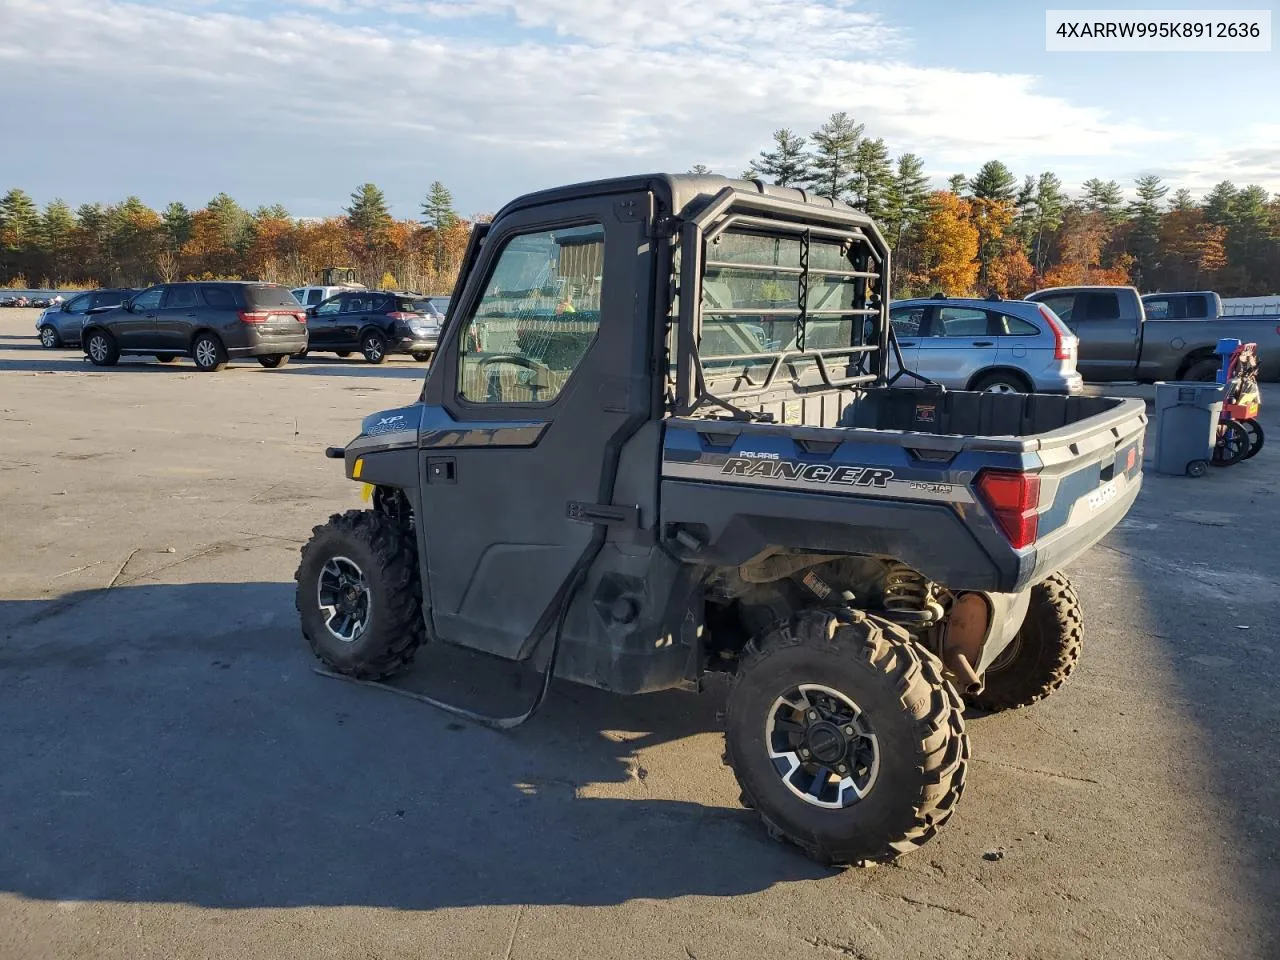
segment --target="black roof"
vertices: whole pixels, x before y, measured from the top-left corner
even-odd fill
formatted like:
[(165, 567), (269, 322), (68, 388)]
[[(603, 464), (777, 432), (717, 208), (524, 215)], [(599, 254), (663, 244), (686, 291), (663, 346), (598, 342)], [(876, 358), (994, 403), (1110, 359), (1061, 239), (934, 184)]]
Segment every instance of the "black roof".
[(691, 216), (707, 205), (724, 187), (732, 187), (743, 192), (760, 194), (795, 203), (862, 216), (856, 209), (842, 202), (836, 202), (800, 188), (781, 187), (758, 180), (731, 179), (720, 175), (678, 174), (655, 173), (570, 184), (527, 194), (510, 201), (495, 216), (495, 220), (508, 213), (543, 204), (616, 193), (629, 193), (651, 190), (667, 201), (672, 212), (683, 217)]

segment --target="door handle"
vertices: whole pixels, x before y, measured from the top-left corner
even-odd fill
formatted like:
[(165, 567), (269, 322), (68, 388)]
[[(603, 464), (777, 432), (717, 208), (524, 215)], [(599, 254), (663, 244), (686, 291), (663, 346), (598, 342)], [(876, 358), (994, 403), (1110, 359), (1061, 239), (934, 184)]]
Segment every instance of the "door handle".
[(974, 341), (971, 346), (978, 347), (989, 347), (994, 346), (994, 341)]
[(897, 344), (901, 347), (914, 347), (918, 345), (915, 341), (903, 341), (899, 340)]

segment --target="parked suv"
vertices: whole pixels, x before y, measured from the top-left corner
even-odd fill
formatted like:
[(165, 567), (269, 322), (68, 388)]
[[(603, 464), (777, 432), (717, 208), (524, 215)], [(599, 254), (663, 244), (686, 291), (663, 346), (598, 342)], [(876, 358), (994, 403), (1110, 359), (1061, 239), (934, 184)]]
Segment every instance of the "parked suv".
[(35, 322), (41, 343), (45, 348), (76, 347), (80, 345), (83, 320), (90, 310), (99, 310), (117, 306), (137, 292), (131, 288), (98, 289), (84, 293), (47, 308)]
[(153, 354), (160, 362), (170, 362), (181, 356), (191, 356), (199, 370), (210, 371), (222, 370), (231, 358), (254, 357), (266, 368), (281, 367), (291, 355), (306, 350), (307, 342), (306, 315), (287, 287), (268, 283), (217, 281), (161, 284), (144, 290), (116, 309), (86, 316), (81, 337), (84, 351), (95, 366), (113, 366), (121, 355)]
[(308, 309), (309, 352), (332, 352), (343, 358), (358, 349), (369, 363), (380, 364), (390, 353), (407, 353), (422, 363), (429, 360), (436, 348), (443, 320), (442, 312), (431, 302), (432, 298), (409, 292), (357, 290), (344, 292)]
[(893, 302), (890, 317), (906, 368), (952, 389), (1007, 393), (1042, 393), (1075, 394), (1082, 392), (1083, 380), (1076, 367), (1078, 341), (1066, 324), (1045, 305), (1020, 300), (933, 297)]

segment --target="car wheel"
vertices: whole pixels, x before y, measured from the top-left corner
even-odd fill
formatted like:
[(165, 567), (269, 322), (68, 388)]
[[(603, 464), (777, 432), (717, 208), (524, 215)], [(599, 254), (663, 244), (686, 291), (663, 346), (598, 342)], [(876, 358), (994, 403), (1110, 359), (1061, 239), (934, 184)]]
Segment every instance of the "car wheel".
[(421, 607), (422, 589), (416, 545), (410, 530), (386, 515), (372, 511), (354, 510), (331, 516), (328, 523), (314, 528), (311, 539), (302, 549), (296, 580), (295, 605), (300, 614), (302, 631), (315, 655), (332, 671), (362, 680), (380, 680), (398, 672), (410, 663), (427, 636)]
[(258, 356), (258, 361), (262, 366), (268, 369), (276, 369), (288, 363), (289, 355), (274, 355), (272, 356)]
[(156, 360), (161, 363), (170, 363), (174, 362), (178, 359), (176, 355), (155, 355)]
[(969, 751), (960, 696), (943, 676), (939, 660), (916, 646), (903, 628), (854, 610), (842, 618), (823, 610), (809, 610), (780, 623), (749, 644), (730, 689), (725, 716), (726, 759), (741, 787), (743, 804), (757, 811), (771, 837), (792, 842), (815, 860), (830, 865), (890, 860), (931, 839), (954, 811), (963, 790)]
[(432, 357), (432, 352), (419, 352), (412, 355), (414, 360), (421, 363), (430, 361)]
[(298, 359), (303, 359), (307, 357), (310, 353), (309, 349), (304, 349), (292, 355)]
[(380, 364), (386, 359), (386, 343), (384, 338), (380, 333), (370, 332), (365, 335), (361, 343), (361, 351), (366, 361), (372, 364)]
[(229, 361), (223, 343), (214, 335), (209, 333), (201, 333), (194, 341), (192, 347), (192, 356), (197, 368), (204, 372), (216, 372), (224, 369)]
[(39, 336), (42, 346), (47, 349), (54, 349), (62, 346), (62, 341), (55, 328), (47, 325), (41, 327), (39, 331)]
[(1012, 373), (1002, 371), (988, 374), (976, 380), (972, 388), (975, 392), (1009, 394), (1023, 394), (1032, 392), (1025, 380)]
[(117, 363), (119, 356), (118, 348), (112, 336), (104, 331), (100, 330), (94, 330), (85, 342), (85, 352), (94, 366), (112, 366)]
[(1206, 358), (1192, 364), (1187, 370), (1182, 379), (1186, 381), (1203, 382), (1215, 382), (1222, 365), (1217, 359)]
[(336, 356), (343, 359), (347, 358), (351, 355), (351, 351), (337, 351)]

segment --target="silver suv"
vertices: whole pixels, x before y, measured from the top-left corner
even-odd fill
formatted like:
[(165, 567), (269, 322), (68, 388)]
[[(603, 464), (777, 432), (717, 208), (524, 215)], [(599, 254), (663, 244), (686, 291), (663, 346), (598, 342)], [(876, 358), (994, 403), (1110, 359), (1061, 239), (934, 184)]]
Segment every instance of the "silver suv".
[[(1078, 340), (1066, 324), (1045, 305), (1022, 300), (951, 298), (938, 296), (892, 302), (889, 314), (906, 368), (952, 389), (994, 392), (1077, 394), (1083, 390), (1083, 380), (1076, 368)], [(909, 385), (912, 379), (904, 376), (898, 384)]]

